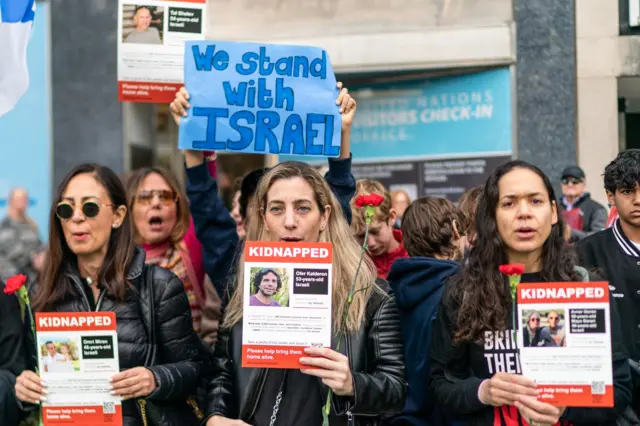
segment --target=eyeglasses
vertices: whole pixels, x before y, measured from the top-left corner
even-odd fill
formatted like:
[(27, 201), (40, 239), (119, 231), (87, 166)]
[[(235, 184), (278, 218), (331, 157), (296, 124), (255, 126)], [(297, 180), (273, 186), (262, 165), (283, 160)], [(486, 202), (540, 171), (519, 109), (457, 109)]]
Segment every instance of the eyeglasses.
[(574, 178), (563, 178), (561, 181), (562, 184), (566, 185), (570, 184), (575, 185), (582, 183), (582, 179)]
[(539, 323), (540, 321), (540, 319), (538, 318), (534, 318), (530, 319), (530, 322), (535, 322)]
[[(114, 205), (112, 204), (99, 204), (93, 201), (88, 201), (83, 203), (81, 207), (82, 214), (87, 218), (95, 218), (99, 214), (101, 206), (106, 207)], [(75, 211), (75, 207), (69, 203), (64, 202), (59, 204), (56, 208), (56, 214), (59, 219), (64, 220), (68, 220), (72, 218)]]
[(170, 205), (174, 203), (178, 200), (177, 194), (173, 191), (169, 190), (144, 190), (137, 193), (136, 200), (141, 204), (147, 205), (152, 203), (155, 196), (157, 196), (162, 204), (166, 205)]

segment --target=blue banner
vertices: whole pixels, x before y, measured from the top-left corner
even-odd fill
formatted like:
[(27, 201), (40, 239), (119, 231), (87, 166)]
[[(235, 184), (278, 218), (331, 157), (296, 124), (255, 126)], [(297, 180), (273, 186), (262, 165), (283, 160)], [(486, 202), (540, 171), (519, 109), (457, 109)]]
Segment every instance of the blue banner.
[[(351, 150), (355, 161), (372, 162), (417, 159), (509, 154), (512, 150), (512, 112), (510, 72), (508, 67), (476, 73), (362, 87), (348, 88), (358, 103), (351, 134)], [(287, 156), (282, 156), (280, 160), (287, 160)], [(305, 161), (314, 161), (312, 157)]]
[(179, 132), (179, 149), (227, 151), (242, 153), (307, 155), (318, 157), (338, 157), (340, 148), (341, 119), (336, 101), (338, 94), (335, 77), (328, 56), (324, 50), (314, 47), (224, 42), (195, 41), (185, 43), (185, 86), (190, 94), (188, 116), (181, 120)]
[(50, 34), (49, 21), (49, 2), (37, 2), (34, 24), (27, 50), (27, 64), (29, 72), (29, 86), (27, 91), (12, 110), (0, 117), (0, 137), (2, 154), (0, 158), (0, 219), (6, 216), (6, 208), (11, 188), (24, 187), (29, 194), (29, 208), (27, 214), (37, 223), (41, 237), (45, 240), (48, 233), (48, 217), (51, 200), (51, 123), (49, 69), (50, 56), (48, 47)]

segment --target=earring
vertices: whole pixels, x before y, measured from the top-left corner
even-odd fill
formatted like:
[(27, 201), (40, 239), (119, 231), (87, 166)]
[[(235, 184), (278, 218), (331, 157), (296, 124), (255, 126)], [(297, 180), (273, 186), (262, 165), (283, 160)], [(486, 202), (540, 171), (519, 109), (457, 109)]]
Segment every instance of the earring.
[(113, 224), (112, 227), (113, 229), (117, 229), (119, 226), (117, 224)]

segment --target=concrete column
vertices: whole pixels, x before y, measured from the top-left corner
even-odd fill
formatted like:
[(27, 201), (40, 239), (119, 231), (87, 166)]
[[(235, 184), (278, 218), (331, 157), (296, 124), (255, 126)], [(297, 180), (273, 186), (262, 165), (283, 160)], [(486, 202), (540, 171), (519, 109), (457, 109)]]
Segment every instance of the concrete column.
[(514, 0), (516, 28), (516, 49), (517, 61), (516, 65), (517, 127), (517, 157), (541, 167), (548, 175), (559, 192), (559, 183), (561, 172), (565, 165), (576, 161), (576, 88), (575, 17), (574, 2), (570, 0), (559, 1), (555, 0)]
[(53, 140), (54, 153), (53, 164), (54, 176), (53, 183), (55, 188), (69, 170), (79, 163), (91, 161), (106, 165), (121, 173), (124, 165), (123, 152), (122, 107), (118, 101), (117, 86), (117, 14), (118, 2), (110, 0), (57, 0), (51, 6), (51, 53)]
[(607, 201), (603, 185), (602, 175), (605, 167), (619, 152), (619, 143), (617, 91), (619, 26), (618, 1), (584, 0), (576, 0), (576, 33), (578, 85), (578, 154), (579, 164), (585, 171), (588, 187), (594, 199), (606, 205)]

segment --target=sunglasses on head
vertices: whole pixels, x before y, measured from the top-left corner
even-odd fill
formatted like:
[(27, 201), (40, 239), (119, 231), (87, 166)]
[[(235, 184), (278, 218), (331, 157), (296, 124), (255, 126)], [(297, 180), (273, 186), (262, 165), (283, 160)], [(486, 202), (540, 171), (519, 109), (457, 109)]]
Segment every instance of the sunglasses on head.
[[(99, 204), (93, 201), (87, 201), (82, 204), (81, 207), (82, 214), (87, 218), (95, 218), (99, 214), (101, 206), (105, 207), (113, 205), (111, 204)], [(72, 218), (75, 211), (75, 207), (71, 204), (66, 202), (61, 202), (56, 208), (56, 214), (60, 220), (68, 220)]]
[(158, 197), (161, 203), (165, 205), (169, 205), (175, 203), (178, 199), (177, 195), (174, 191), (168, 190), (142, 190), (137, 194), (136, 199), (140, 204), (151, 204), (155, 196), (159, 196)]
[(561, 180), (562, 184), (567, 185), (571, 183), (571, 184), (576, 185), (582, 183), (582, 179), (576, 178), (572, 178), (564, 178)]

